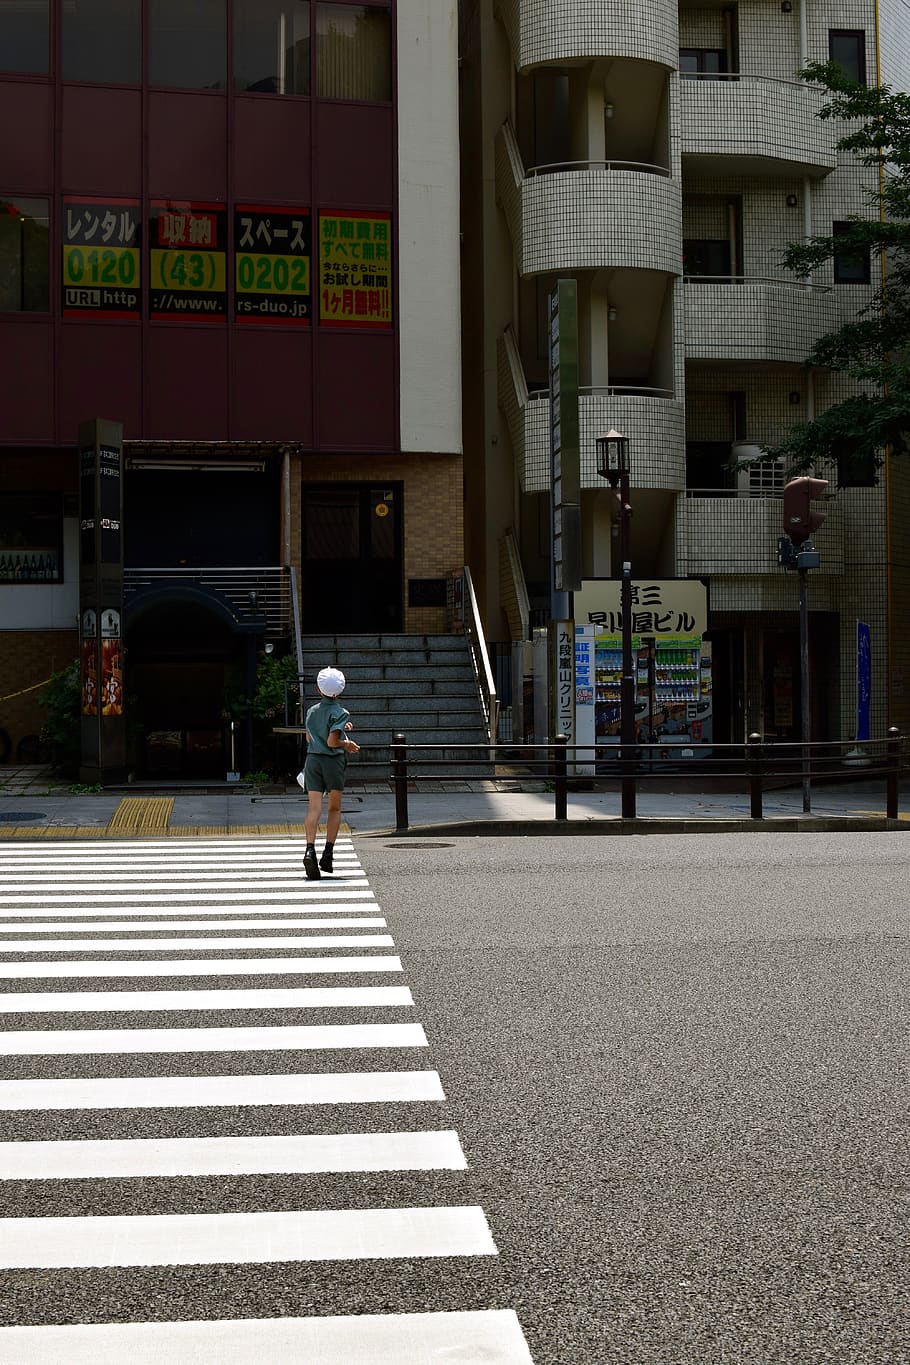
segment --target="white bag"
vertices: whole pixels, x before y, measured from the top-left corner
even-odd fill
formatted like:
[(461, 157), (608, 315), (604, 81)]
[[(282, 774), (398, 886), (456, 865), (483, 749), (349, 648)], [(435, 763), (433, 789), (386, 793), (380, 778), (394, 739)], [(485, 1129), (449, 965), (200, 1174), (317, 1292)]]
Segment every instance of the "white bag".
[(306, 792), (305, 778), (305, 774), (303, 769), (297, 775), (296, 780), (299, 786)]

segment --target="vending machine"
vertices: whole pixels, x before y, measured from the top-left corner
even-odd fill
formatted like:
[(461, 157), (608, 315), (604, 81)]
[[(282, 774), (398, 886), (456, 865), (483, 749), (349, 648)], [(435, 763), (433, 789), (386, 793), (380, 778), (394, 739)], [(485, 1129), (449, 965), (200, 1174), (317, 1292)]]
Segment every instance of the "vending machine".
[[(633, 640), (633, 661), (635, 676), (635, 732), (637, 742), (668, 746), (668, 758), (672, 747), (704, 746), (712, 740), (712, 701), (711, 644), (701, 637), (647, 638), (636, 636)], [(615, 635), (596, 635), (595, 640), (595, 736), (598, 746), (619, 744), (621, 727), (622, 639)]]

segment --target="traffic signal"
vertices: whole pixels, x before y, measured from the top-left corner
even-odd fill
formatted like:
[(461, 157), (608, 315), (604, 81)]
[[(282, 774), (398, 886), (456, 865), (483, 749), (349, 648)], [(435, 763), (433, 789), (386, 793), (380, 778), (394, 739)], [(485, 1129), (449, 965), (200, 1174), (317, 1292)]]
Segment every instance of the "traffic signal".
[(811, 508), (811, 502), (821, 497), (828, 486), (827, 480), (805, 476), (790, 480), (785, 486), (783, 492), (783, 528), (787, 536), (798, 545), (811, 538), (813, 532), (822, 525), (826, 517), (826, 512)]

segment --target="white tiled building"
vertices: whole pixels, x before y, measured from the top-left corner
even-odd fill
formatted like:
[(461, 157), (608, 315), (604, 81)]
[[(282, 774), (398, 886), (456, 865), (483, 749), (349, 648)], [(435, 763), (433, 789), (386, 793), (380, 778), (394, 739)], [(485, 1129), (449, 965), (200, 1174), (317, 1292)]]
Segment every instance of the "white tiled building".
[[(736, 471), (735, 462), (847, 393), (836, 377), (803, 365), (814, 339), (855, 314), (874, 283), (860, 261), (840, 260), (801, 284), (780, 265), (787, 244), (869, 210), (862, 191), (876, 180), (835, 147), (840, 127), (816, 117), (824, 97), (796, 75), (806, 60), (836, 59), (870, 83), (910, 84), (910, 4), (901, 0), (751, 0), (642, 5), (630, 0), (461, 0), (466, 445), (468, 558), (479, 581), (489, 637), (500, 642), (523, 634), (519, 561), (533, 611), (548, 606), (549, 409), (544, 315), (546, 295), (558, 278), (574, 277), (578, 286), (583, 564), (586, 577), (615, 573), (612, 499), (595, 469), (595, 438), (613, 426), (630, 437), (634, 510), (632, 556), (634, 576), (709, 575), (715, 666), (715, 738), (738, 740), (751, 730), (798, 738), (800, 720), (774, 727), (774, 675), (798, 663), (797, 580), (776, 565), (784, 471)], [(811, 577), (814, 734), (841, 739), (854, 733), (855, 621), (870, 624), (873, 644), (873, 735), (910, 714), (898, 628), (905, 555), (900, 543), (906, 476), (895, 460), (878, 485), (838, 491), (816, 542), (823, 564)]]

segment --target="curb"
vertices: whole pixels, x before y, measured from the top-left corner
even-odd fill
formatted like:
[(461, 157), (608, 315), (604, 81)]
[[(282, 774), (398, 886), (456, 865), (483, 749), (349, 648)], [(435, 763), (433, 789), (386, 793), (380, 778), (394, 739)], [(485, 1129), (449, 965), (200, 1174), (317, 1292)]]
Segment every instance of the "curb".
[(497, 836), (552, 837), (585, 835), (624, 836), (749, 833), (910, 832), (910, 823), (901, 819), (891, 820), (884, 816), (861, 817), (809, 816), (787, 817), (716, 819), (647, 817), (625, 820), (619, 817), (602, 819), (556, 821), (552, 820), (489, 820), (450, 822), (396, 829), (358, 831), (355, 824), (352, 832), (358, 838), (398, 838), (446, 835), (456, 837), (493, 837)]

